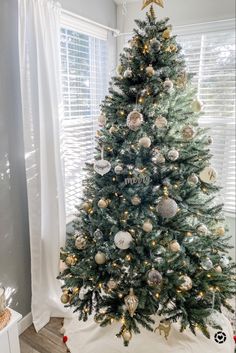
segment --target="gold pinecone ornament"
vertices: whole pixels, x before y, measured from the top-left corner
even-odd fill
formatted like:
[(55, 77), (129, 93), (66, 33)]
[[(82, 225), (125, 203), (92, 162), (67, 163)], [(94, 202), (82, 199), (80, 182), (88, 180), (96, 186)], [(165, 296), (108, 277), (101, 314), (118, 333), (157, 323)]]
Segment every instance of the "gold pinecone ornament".
[(138, 308), (139, 301), (137, 296), (135, 296), (133, 288), (131, 288), (130, 291), (129, 295), (124, 298), (126, 299), (124, 299), (126, 307), (131, 317), (133, 317), (137, 308)]

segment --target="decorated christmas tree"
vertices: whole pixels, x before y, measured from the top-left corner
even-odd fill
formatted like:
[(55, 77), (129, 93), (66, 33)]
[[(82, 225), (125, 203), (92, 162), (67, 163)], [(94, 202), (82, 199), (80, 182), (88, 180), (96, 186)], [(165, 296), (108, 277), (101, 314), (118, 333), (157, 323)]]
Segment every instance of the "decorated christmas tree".
[[(74, 233), (68, 237), (66, 247), (61, 252), (61, 258), (66, 267), (59, 276), (63, 281), (62, 302), (78, 311), (80, 320), (86, 320), (92, 313), (98, 325), (105, 326), (115, 321), (120, 322), (120, 331), (117, 335), (128, 345), (133, 333), (139, 333), (141, 326), (154, 331), (154, 318), (157, 314), (162, 317), (164, 325), (170, 328), (171, 323), (179, 320), (182, 331), (189, 327), (194, 334), (197, 327), (209, 338), (208, 325), (218, 325), (209, 318), (213, 310), (220, 312), (223, 305), (231, 310), (227, 301), (234, 293), (234, 265), (227, 255), (228, 241), (222, 208), (216, 201), (219, 188), (216, 184), (217, 174), (210, 162), (211, 157), (210, 148), (212, 140), (207, 131), (199, 127), (198, 122), (203, 105), (197, 98), (197, 93), (191, 84), (191, 76), (187, 73), (184, 58), (167, 19), (157, 21), (152, 6), (144, 21), (137, 20), (134, 36), (121, 55), (116, 77), (112, 79), (109, 92), (102, 105), (99, 123), (102, 128), (98, 131), (96, 156), (94, 164), (87, 164), (87, 177), (84, 183), (84, 195), (74, 223)], [(162, 5), (162, 0), (151, 1), (145, 0), (144, 7), (152, 2)]]

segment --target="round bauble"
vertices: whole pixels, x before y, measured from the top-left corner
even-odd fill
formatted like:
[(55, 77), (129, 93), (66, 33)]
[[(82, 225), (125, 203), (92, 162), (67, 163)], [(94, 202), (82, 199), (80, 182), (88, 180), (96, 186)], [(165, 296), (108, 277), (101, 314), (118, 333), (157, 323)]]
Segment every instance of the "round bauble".
[(151, 66), (153, 65), (149, 65), (146, 69), (146, 72), (147, 76), (151, 77), (152, 76), (155, 74), (155, 71), (153, 67)]
[(161, 273), (158, 271), (154, 269), (153, 269), (148, 272), (148, 285), (152, 286), (156, 286), (161, 284), (162, 282), (162, 278), (163, 280)]
[(123, 166), (121, 165), (117, 165), (114, 169), (115, 174), (119, 175), (123, 173)]
[(179, 151), (175, 149), (173, 149), (169, 151), (168, 154), (168, 159), (171, 161), (176, 161), (179, 157)]
[(161, 44), (159, 40), (156, 39), (158, 38), (152, 38), (150, 41), (150, 45), (153, 50), (159, 51), (161, 47)]
[(210, 136), (209, 135), (207, 141), (209, 145), (213, 144), (214, 141), (212, 137)]
[(62, 300), (60, 301), (64, 304), (67, 304), (69, 302), (70, 298), (69, 294), (67, 293), (63, 293), (60, 299)]
[(187, 126), (185, 126), (182, 130), (182, 135), (185, 140), (190, 140), (194, 137), (195, 133), (195, 131), (193, 127), (189, 125)]
[(171, 30), (172, 29), (168, 28), (167, 29), (163, 31), (162, 36), (164, 39), (169, 39), (171, 36)]
[(196, 185), (199, 181), (199, 179), (197, 175), (193, 173), (193, 174), (190, 175), (187, 180), (188, 182), (188, 184), (192, 185)]
[(149, 148), (151, 145), (151, 139), (148, 137), (143, 137), (141, 138), (140, 138), (139, 142), (139, 146), (146, 148)]
[(120, 231), (115, 235), (114, 240), (114, 242), (117, 248), (122, 249), (120, 250), (125, 250), (129, 248), (133, 239), (130, 233), (125, 231)]
[(132, 205), (137, 206), (141, 203), (141, 199), (138, 195), (134, 195), (131, 199), (131, 201)]
[(204, 236), (208, 234), (208, 229), (206, 225), (202, 224), (198, 226), (197, 229), (197, 234), (201, 236)]
[(122, 335), (124, 342), (128, 343), (129, 342), (131, 341), (132, 337), (132, 335), (130, 331), (125, 329), (122, 333)]
[(87, 212), (91, 209), (92, 205), (90, 202), (84, 202), (82, 205), (83, 210)]
[(225, 228), (222, 226), (221, 226), (217, 228), (216, 231), (216, 235), (219, 236), (224, 236), (225, 234)]
[(198, 113), (202, 110), (203, 106), (202, 102), (201, 102), (197, 99), (193, 101), (192, 104), (192, 110), (196, 113)]
[(160, 153), (156, 154), (152, 159), (153, 163), (158, 164), (165, 164), (165, 160), (166, 161), (164, 156)]
[(93, 234), (95, 239), (98, 241), (98, 240), (102, 240), (103, 238), (103, 234), (101, 230), (99, 229), (98, 229), (93, 233), (95, 234)]
[(228, 266), (230, 262), (228, 258), (224, 255), (223, 255), (220, 260), (219, 265), (223, 268), (229, 267)]
[(110, 279), (107, 283), (107, 285), (108, 289), (113, 290), (115, 290), (118, 286), (117, 280), (116, 282), (114, 279)]
[(108, 201), (104, 199), (100, 199), (98, 202), (98, 207), (104, 209), (108, 207)]
[(143, 115), (139, 112), (135, 110), (131, 112), (130, 112), (128, 116), (127, 117), (127, 126), (128, 126), (130, 130), (137, 131), (139, 129), (143, 122)]
[(114, 126), (111, 126), (109, 130), (110, 133), (112, 134), (116, 132), (117, 130), (118, 129)]
[(131, 69), (129, 68), (125, 70), (124, 73), (124, 78), (131, 78), (133, 74)]
[(95, 262), (99, 265), (105, 264), (106, 260), (106, 255), (102, 252), (98, 252), (95, 256)]
[(192, 281), (190, 277), (186, 275), (184, 275), (180, 277), (180, 279), (183, 283), (180, 285), (180, 289), (183, 291), (188, 291), (192, 289)]
[(218, 273), (222, 273), (222, 270), (221, 265), (220, 267), (219, 265), (215, 267), (215, 271)]
[(204, 168), (199, 175), (200, 179), (204, 182), (207, 183), (212, 184), (216, 181), (217, 177), (217, 173), (215, 169), (211, 166), (208, 166)]
[(167, 127), (168, 123), (168, 122), (166, 118), (162, 116), (158, 116), (155, 121), (155, 125), (158, 129), (162, 129), (166, 127)]
[(172, 90), (174, 85), (173, 86), (173, 82), (168, 78), (164, 81), (163, 85), (165, 90), (168, 91)]
[(67, 256), (67, 257), (65, 261), (66, 265), (69, 266), (74, 266), (76, 264), (77, 260), (77, 258), (75, 256), (71, 255)]
[(106, 123), (106, 116), (103, 114), (101, 114), (98, 118), (98, 122), (100, 127), (104, 127)]
[(94, 162), (94, 169), (98, 174), (102, 176), (108, 173), (111, 169), (111, 163), (109, 161), (102, 159), (100, 160), (98, 160)]
[(176, 253), (180, 251), (181, 249), (181, 247), (179, 243), (177, 243), (179, 242), (175, 240), (173, 241), (169, 244), (169, 250), (174, 253)]
[(157, 211), (160, 216), (164, 218), (171, 218), (175, 216), (177, 214), (178, 210), (178, 206), (176, 202), (173, 199), (163, 196), (157, 206)]
[(143, 230), (147, 233), (148, 233), (152, 232), (153, 228), (153, 226), (151, 222), (149, 221), (151, 220), (146, 220), (148, 221), (145, 221), (142, 227)]
[(87, 242), (86, 238), (85, 238), (82, 234), (78, 236), (75, 240), (75, 246), (78, 250), (82, 250), (86, 248)]
[(122, 65), (118, 65), (116, 69), (117, 74), (120, 75), (122, 74), (123, 70), (123, 66)]
[(201, 261), (201, 266), (204, 270), (208, 271), (212, 269), (213, 268), (213, 264), (211, 260), (208, 258), (204, 259)]

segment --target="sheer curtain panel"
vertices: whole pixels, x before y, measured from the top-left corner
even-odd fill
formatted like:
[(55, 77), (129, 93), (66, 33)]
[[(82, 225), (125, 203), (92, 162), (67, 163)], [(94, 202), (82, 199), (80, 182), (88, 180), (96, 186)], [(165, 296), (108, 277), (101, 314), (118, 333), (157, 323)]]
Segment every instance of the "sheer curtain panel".
[(64, 186), (60, 148), (60, 118), (62, 114), (62, 106), (60, 76), (60, 7), (56, 2), (49, 0), (19, 0), (19, 44), (21, 88), (26, 167), (31, 251), (32, 293), (32, 312), (34, 325), (38, 332), (49, 320), (51, 316), (64, 316), (65, 312), (59, 300), (60, 296), (60, 283), (56, 279), (59, 269), (59, 251), (65, 240), (65, 233)]

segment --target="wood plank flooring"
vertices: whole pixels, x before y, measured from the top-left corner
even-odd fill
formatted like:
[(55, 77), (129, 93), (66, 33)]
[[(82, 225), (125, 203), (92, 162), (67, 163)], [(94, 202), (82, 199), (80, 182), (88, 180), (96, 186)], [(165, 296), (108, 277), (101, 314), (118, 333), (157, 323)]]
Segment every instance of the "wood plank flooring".
[(62, 336), (60, 333), (62, 319), (52, 318), (47, 326), (46, 326), (37, 334), (32, 324), (20, 337), (20, 341), (21, 353), (66, 353), (67, 349), (62, 340)]

